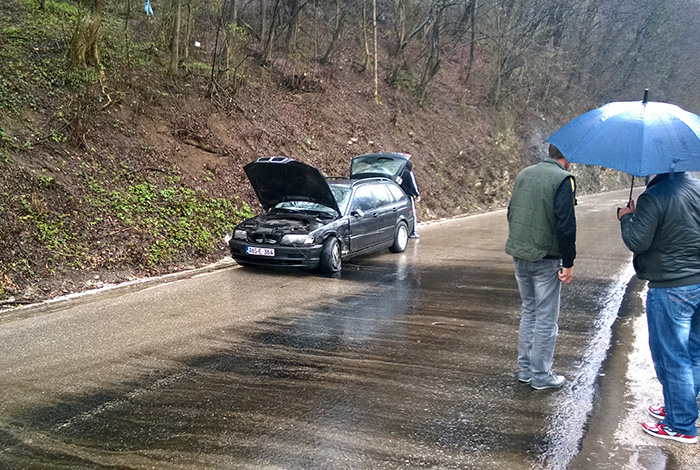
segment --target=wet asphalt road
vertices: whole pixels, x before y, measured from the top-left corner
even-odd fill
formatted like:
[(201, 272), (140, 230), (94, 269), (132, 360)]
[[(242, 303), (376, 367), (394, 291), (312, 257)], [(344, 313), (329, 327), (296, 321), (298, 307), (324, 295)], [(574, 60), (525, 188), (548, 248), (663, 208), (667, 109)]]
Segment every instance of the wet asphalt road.
[(507, 230), (504, 211), (422, 227), (422, 238), (410, 242), (407, 253), (365, 257), (346, 263), (341, 279), (323, 278), (309, 273), (243, 269), (232, 264), (175, 282), (140, 284), (67, 301), (0, 314), (0, 468), (171, 469), (395, 469), (412, 468), (509, 469), (566, 467), (578, 451), (589, 413), (596, 400), (596, 381), (631, 272), (629, 254), (621, 241), (614, 211), (625, 192), (580, 198), (578, 255), (573, 284), (564, 287), (555, 370), (570, 379), (561, 390), (538, 392), (514, 380), (519, 304), (511, 260), (503, 251)]

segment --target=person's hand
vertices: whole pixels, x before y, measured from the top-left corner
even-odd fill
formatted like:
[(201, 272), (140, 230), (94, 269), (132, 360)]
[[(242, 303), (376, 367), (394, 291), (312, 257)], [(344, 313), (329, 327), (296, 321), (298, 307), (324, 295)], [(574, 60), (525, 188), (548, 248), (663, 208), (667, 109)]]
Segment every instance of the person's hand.
[(634, 200), (631, 199), (625, 207), (618, 207), (617, 214), (618, 220), (621, 220), (622, 217), (627, 214), (636, 212), (635, 211), (635, 205)]
[(561, 282), (566, 284), (571, 283), (571, 282), (573, 278), (573, 267), (567, 268), (561, 267), (558, 273), (558, 277)]

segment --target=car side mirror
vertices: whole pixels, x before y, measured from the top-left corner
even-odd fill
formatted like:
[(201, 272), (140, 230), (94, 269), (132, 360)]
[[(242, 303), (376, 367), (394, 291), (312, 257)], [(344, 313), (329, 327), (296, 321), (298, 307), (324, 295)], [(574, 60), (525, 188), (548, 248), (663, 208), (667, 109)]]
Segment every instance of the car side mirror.
[(360, 209), (354, 209), (351, 213), (351, 215), (357, 218), (361, 218), (364, 217), (364, 212)]

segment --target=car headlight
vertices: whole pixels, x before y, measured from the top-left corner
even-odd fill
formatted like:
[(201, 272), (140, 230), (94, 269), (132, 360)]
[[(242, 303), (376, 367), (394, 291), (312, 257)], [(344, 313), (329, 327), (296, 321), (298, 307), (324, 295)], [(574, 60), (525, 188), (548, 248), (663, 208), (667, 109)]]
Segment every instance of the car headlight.
[(289, 245), (310, 245), (314, 243), (314, 237), (310, 235), (306, 234), (286, 234), (281, 238), (280, 244)]
[(247, 231), (239, 229), (235, 229), (233, 234), (233, 238), (239, 240), (247, 240)]

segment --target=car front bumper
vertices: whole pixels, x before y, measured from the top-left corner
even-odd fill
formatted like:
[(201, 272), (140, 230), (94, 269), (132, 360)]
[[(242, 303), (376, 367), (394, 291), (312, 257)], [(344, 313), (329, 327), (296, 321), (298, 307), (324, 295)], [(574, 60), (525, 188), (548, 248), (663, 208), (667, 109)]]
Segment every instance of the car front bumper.
[[(318, 268), (322, 245), (296, 246), (269, 245), (240, 242), (232, 239), (229, 243), (230, 252), (234, 260), (243, 264), (266, 266), (289, 267)], [(274, 256), (258, 254), (248, 254), (248, 248), (263, 250), (274, 249)]]

